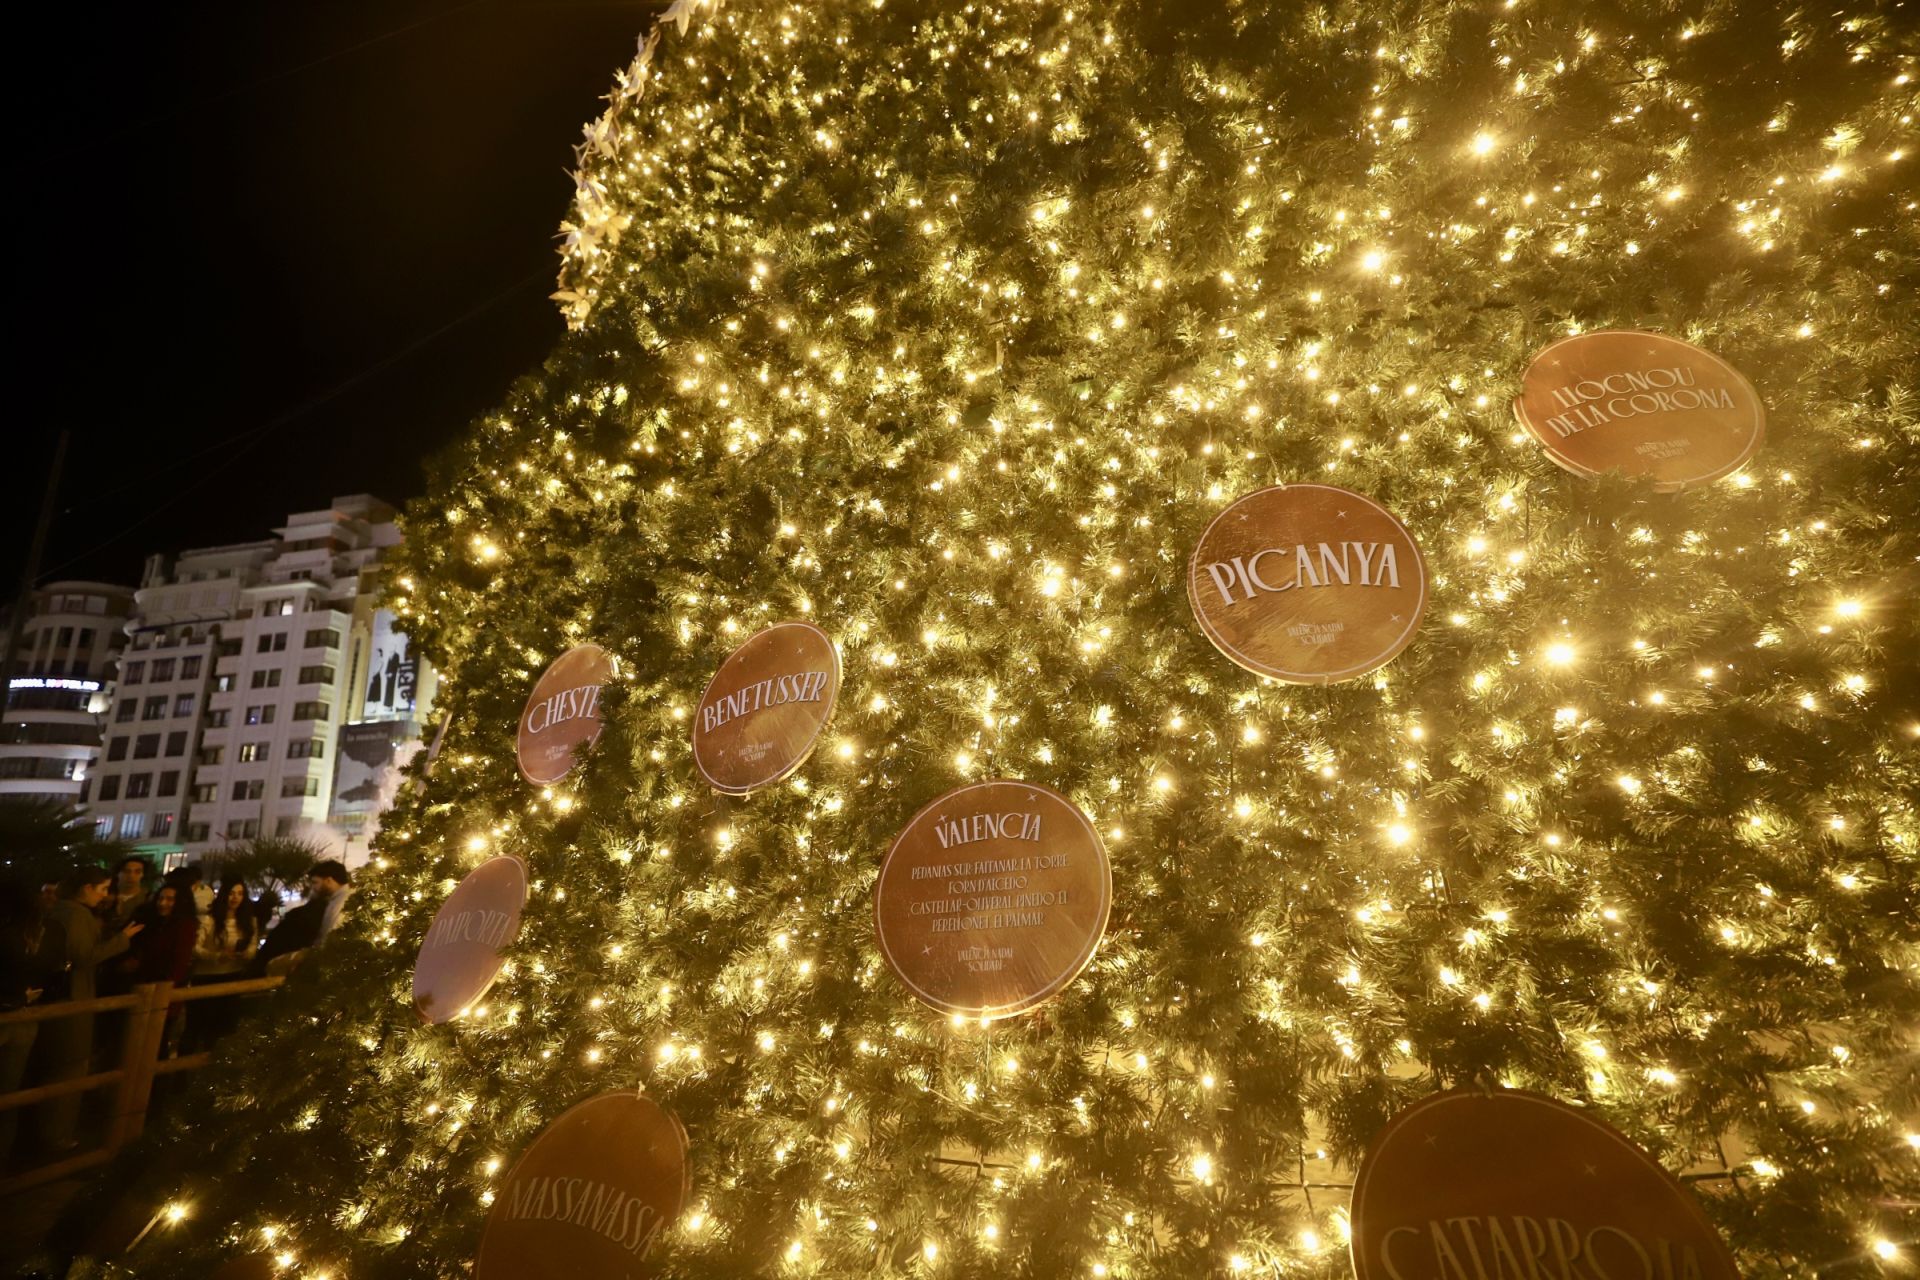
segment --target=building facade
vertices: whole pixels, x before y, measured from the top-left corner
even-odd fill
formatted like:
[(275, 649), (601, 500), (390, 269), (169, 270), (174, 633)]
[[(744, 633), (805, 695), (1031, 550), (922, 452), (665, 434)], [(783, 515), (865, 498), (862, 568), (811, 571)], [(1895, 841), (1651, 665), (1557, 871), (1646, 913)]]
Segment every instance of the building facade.
[[(232, 843), (264, 837), (299, 837), (343, 854), (367, 820), (350, 813), (344, 830), (331, 825), (337, 745), (343, 728), (404, 701), (408, 733), (431, 702), (433, 673), (389, 659), (395, 646), (390, 614), (376, 608), (381, 560), (401, 541), (393, 507), (365, 494), (335, 499), (327, 508), (293, 514), (271, 539), (151, 559), (127, 627), (129, 639), (113, 687), (104, 747), (89, 783), (89, 815), (99, 833), (138, 842), (171, 864)], [(383, 636), (388, 652), (375, 658)]]
[(135, 598), (132, 588), (90, 581), (61, 581), (34, 591), (0, 720), (0, 802), (19, 800), (73, 804), (79, 801), (90, 761), (99, 747), (107, 702), (105, 687), (126, 637), (124, 628)]

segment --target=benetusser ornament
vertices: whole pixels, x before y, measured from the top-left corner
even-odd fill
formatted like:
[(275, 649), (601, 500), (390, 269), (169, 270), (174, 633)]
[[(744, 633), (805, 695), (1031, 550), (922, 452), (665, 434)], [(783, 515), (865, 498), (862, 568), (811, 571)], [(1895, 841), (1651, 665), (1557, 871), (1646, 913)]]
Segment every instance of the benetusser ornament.
[(659, 1234), (680, 1215), (690, 1192), (686, 1133), (675, 1116), (636, 1093), (608, 1093), (575, 1105), (545, 1128), (496, 1189), (474, 1268), (474, 1280), (593, 1280), (649, 1274), (644, 1261)]
[(1755, 389), (1734, 367), (1709, 352), (1662, 334), (1610, 329), (1566, 338), (1549, 345), (1534, 358), (1513, 405), (1516, 416), (1558, 465), (1580, 476), (1593, 477), (1617, 470), (1632, 478), (1649, 478), (1659, 490), (1676, 491), (1708, 483), (1740, 469), (1762, 445), (1766, 413)]
[(887, 851), (875, 888), (876, 933), (884, 960), (915, 997), (944, 1013), (991, 1019), (1024, 1012), (1050, 999), (1078, 976), (1093, 957), (1107, 924), (1112, 892), (1110, 863), (1096, 831), (1076, 806), (1051, 788), (1010, 779), (969, 784), (944, 794), (915, 814)]
[(1431, 1096), (1398, 1113), (1371, 1143), (1358, 1169), (1351, 1206), (1351, 1256), (1356, 1280), (1537, 1280), (1541, 1277), (1590, 1276), (1621, 1280), (1738, 1280), (1733, 1258), (1693, 1197), (1674, 1177), (1620, 1133), (1585, 1111), (1529, 1092), (1464, 1090)]
[(1234, 662), (1258, 674), (1293, 683), (1322, 684), (1358, 677), (1390, 661), (1411, 642), (1426, 607), (1428, 592), (1423, 558), (1407, 529), (1387, 509), (1359, 494), (1319, 483), (1271, 487), (1242, 496), (1218, 514), (1202, 534), (1189, 560), (1188, 595), (1196, 620), (1210, 641)]
[(598, 701), (603, 685), (614, 677), (614, 658), (598, 645), (587, 644), (575, 647), (559, 657), (543, 673), (527, 703), (519, 724), (517, 747), (518, 766), (525, 780), (544, 787), (560, 781), (572, 768), (577, 749), (596, 739), (602, 727)]
[(694, 712), (691, 745), (696, 768), (716, 790), (741, 796), (785, 778), (809, 756), (833, 711), (841, 678), (839, 655), (831, 638), (817, 626), (798, 621), (775, 624), (752, 636), (729, 656), (711, 680)]
[(487, 993), (503, 965), (502, 950), (516, 939), (527, 892), (527, 869), (518, 857), (501, 856), (489, 859), (466, 876), (442, 904), (422, 941), (413, 978), (413, 997), (416, 1010), (428, 1024), (441, 1024), (458, 1017)]

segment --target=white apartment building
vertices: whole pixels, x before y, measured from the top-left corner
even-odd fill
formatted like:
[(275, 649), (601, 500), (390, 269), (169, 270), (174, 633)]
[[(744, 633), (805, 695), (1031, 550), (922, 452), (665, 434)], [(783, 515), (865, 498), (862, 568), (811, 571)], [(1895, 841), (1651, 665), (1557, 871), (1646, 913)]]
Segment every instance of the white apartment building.
[(34, 591), (0, 721), (0, 800), (40, 800), (71, 804), (79, 800), (90, 759), (99, 747), (107, 702), (104, 688), (125, 640), (124, 625), (133, 604), (134, 591), (124, 586), (90, 581), (57, 581)]
[[(106, 742), (90, 783), (89, 814), (100, 833), (137, 841), (172, 864), (225, 844), (265, 836), (298, 836), (342, 853), (365, 819), (363, 809), (338, 829), (328, 824), (334, 796), (336, 743), (342, 726), (372, 717), (395, 722), (387, 731), (417, 737), (416, 717), (431, 701), (433, 674), (397, 659), (390, 614), (374, 609), (380, 560), (401, 541), (393, 507), (365, 494), (335, 499), (326, 509), (292, 514), (272, 539), (151, 559), (128, 629)], [(375, 649), (384, 643), (376, 681)]]

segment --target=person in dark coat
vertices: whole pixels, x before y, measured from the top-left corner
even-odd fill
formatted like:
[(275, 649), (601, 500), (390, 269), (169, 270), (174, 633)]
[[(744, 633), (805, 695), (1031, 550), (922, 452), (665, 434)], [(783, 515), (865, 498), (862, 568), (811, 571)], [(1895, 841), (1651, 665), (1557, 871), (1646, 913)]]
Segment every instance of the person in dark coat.
[(313, 865), (308, 874), (309, 893), (306, 901), (287, 911), (266, 937), (250, 968), (251, 974), (285, 973), (298, 963), (298, 956), (319, 943), (338, 920), (352, 877), (339, 860), (327, 859)]
[[(78, 869), (62, 880), (60, 897), (48, 914), (41, 950), (56, 971), (54, 980), (64, 979), (64, 999), (86, 1002), (96, 997), (96, 967), (124, 952), (145, 926), (136, 920), (105, 936), (96, 913), (108, 897), (109, 872), (97, 866)], [(42, 1032), (48, 1083), (81, 1077), (90, 1071), (95, 1015), (87, 1013), (45, 1022)], [(38, 1118), (43, 1144), (53, 1153), (68, 1151), (78, 1144), (75, 1131), (82, 1096), (69, 1094), (43, 1103)]]

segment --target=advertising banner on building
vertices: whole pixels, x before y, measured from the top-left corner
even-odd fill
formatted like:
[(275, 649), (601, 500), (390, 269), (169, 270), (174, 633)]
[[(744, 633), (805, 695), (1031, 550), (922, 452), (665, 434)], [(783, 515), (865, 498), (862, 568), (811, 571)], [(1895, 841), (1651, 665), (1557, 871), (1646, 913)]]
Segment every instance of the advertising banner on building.
[(395, 626), (395, 615), (388, 609), (377, 609), (374, 617), (363, 718), (369, 720), (410, 716), (415, 709), (418, 663), (410, 652), (408, 637)]
[(331, 808), (332, 819), (374, 813), (384, 807), (398, 788), (399, 770), (411, 752), (402, 750), (404, 743), (418, 749), (413, 722), (406, 720), (380, 720), (345, 724), (339, 729), (335, 784)]

